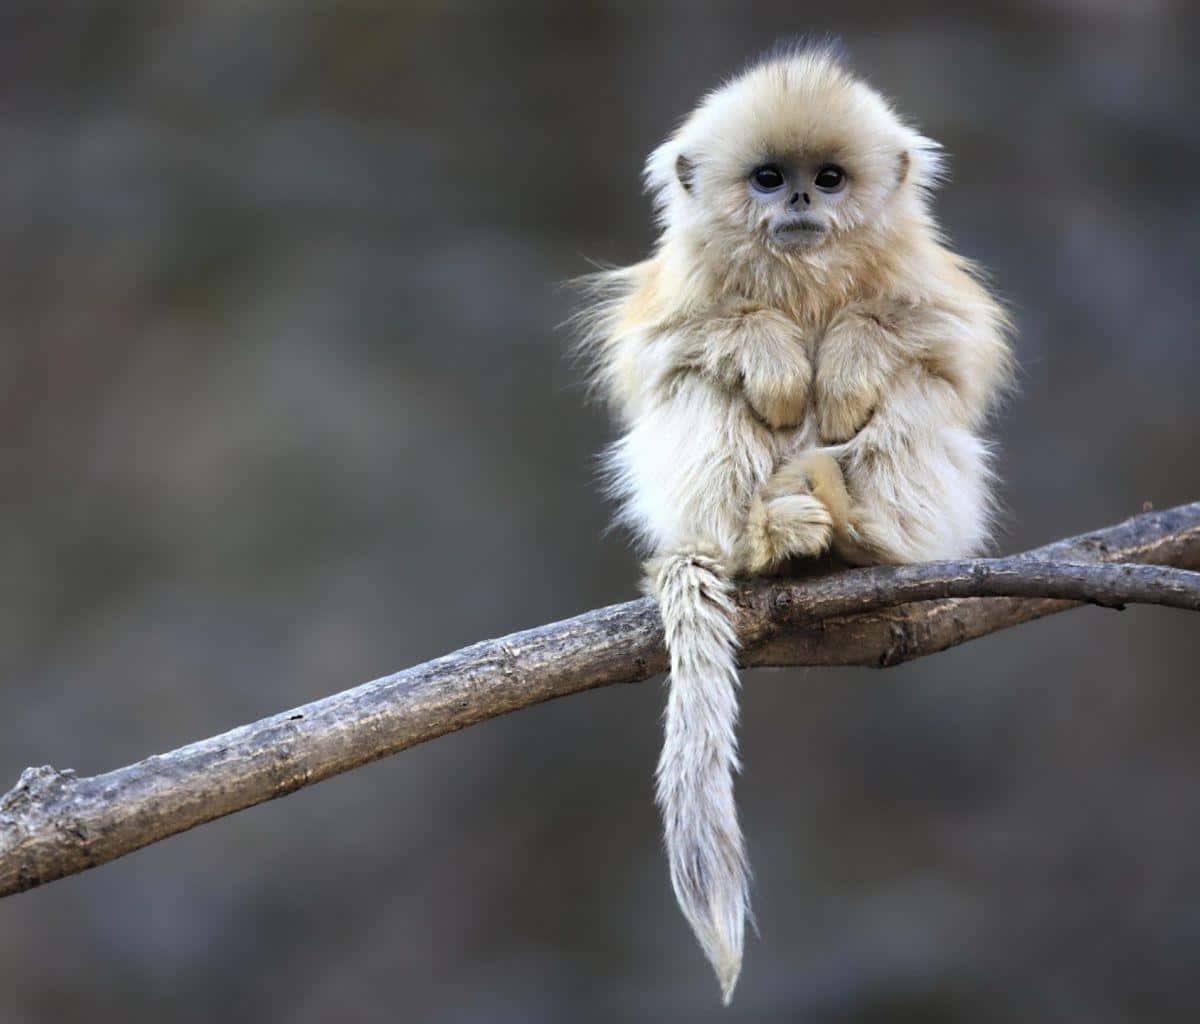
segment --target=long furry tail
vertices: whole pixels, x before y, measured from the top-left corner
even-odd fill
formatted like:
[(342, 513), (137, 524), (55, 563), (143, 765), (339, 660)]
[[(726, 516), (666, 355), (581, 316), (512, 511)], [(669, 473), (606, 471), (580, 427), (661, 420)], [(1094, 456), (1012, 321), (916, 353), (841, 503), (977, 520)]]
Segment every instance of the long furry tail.
[(665, 739), (656, 775), (656, 797), (662, 813), (672, 883), (678, 902), (715, 971), (727, 1006), (740, 973), (745, 923), (750, 912), (748, 868), (733, 795), (733, 774), (740, 769), (735, 732), (738, 715), (736, 641), (732, 592), (727, 572), (719, 559), (693, 552), (659, 558), (647, 566), (648, 578), (660, 602), (670, 660), (670, 688), (665, 717)]

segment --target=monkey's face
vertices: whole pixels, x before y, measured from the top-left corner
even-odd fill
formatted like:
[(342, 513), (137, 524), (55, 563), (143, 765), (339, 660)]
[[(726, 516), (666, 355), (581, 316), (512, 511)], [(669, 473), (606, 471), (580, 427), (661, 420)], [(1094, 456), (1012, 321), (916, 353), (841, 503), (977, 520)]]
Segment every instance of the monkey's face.
[(709, 95), (668, 141), (651, 155), (646, 177), (666, 228), (696, 240), (702, 257), (718, 265), (764, 268), (843, 270), (876, 247), (889, 245), (891, 226), (923, 213), (926, 193), (938, 174), (936, 145), (904, 124), (880, 95), (847, 72), (829, 52), (802, 52), (756, 66)]
[(710, 237), (724, 239), (727, 253), (742, 253), (753, 260), (753, 253), (765, 250), (780, 257), (796, 257), (811, 266), (826, 263), (848, 244), (856, 251), (873, 244), (897, 209), (906, 167), (904, 140), (850, 122), (832, 120), (823, 110), (802, 107), (775, 112), (767, 125), (758, 122), (759, 138), (746, 138), (741, 146), (712, 147), (703, 161), (697, 161), (692, 193), (698, 219), (707, 218)]
[(849, 181), (846, 170), (833, 160), (800, 156), (772, 158), (754, 167), (744, 184), (750, 200), (751, 217), (768, 243), (785, 249), (817, 247), (827, 240), (838, 221), (838, 209), (847, 196)]
[(801, 257), (806, 263), (822, 262), (838, 245), (863, 238), (861, 228), (880, 228), (893, 212), (908, 163), (902, 139), (872, 134), (859, 125), (833, 122), (821, 110), (817, 116), (800, 116), (787, 107), (746, 126), (761, 133), (754, 138), (734, 119), (734, 128), (708, 138), (708, 146), (694, 146), (695, 158), (685, 153), (676, 160), (676, 174), (684, 192), (674, 207), (677, 223), (693, 226), (708, 240), (709, 252), (719, 259), (751, 260), (764, 249), (776, 255)]

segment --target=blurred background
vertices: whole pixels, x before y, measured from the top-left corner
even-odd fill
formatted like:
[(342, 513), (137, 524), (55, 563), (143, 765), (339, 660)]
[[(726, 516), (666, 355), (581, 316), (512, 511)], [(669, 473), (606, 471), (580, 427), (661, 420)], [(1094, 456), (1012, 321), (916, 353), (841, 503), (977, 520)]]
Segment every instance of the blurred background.
[[(703, 91), (780, 36), (807, 30), (840, 34), (858, 67), (949, 151), (953, 176), (937, 207), (954, 245), (989, 268), (1018, 320), (1022, 387), (998, 423), (1008, 552), (1200, 497), (1196, 252), (1200, 237), (1197, 9), (1188, 0), (742, 4), (20, 2), (0, 7), (0, 310), (0, 791), (31, 763), (98, 773), (486, 638), (634, 596), (637, 566), (595, 491), (592, 456), (610, 435), (563, 356), (571, 276), (645, 255), (652, 238), (640, 162)], [(756, 672), (746, 679), (740, 797), (754, 865), (759, 923), (733, 1009), (720, 1011), (715, 984), (669, 893), (649, 781), (659, 745), (660, 681), (591, 693), (496, 720), (146, 849), (112, 865), (0, 902), (0, 1021), (1082, 1021), (1195, 1021), (1200, 1013), (1200, 624), (1182, 612), (1080, 610), (893, 670)]]

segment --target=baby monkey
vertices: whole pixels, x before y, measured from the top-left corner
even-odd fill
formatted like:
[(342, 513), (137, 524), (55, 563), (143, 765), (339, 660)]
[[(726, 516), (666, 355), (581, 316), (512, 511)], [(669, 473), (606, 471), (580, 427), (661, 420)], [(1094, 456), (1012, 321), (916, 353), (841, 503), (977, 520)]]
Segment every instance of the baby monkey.
[(980, 432), (1012, 372), (1007, 319), (969, 262), (945, 248), (927, 203), (941, 172), (936, 145), (903, 122), (880, 95), (850, 73), (830, 48), (799, 45), (768, 56), (712, 92), (648, 161), (645, 175), (662, 231), (651, 259), (589, 278), (595, 300), (583, 317), (594, 383), (612, 405), (623, 433), (605, 455), (610, 492), (620, 501), (619, 516), (649, 552), (645, 583), (660, 603), (671, 669), (664, 744), (655, 779), (674, 891), (729, 1001), (739, 973), (749, 900), (746, 857), (732, 792), (737, 760), (737, 649), (731, 579), (778, 570), (792, 558), (833, 553), (851, 564), (897, 563), (968, 555), (986, 543), (991, 518), (989, 448)]

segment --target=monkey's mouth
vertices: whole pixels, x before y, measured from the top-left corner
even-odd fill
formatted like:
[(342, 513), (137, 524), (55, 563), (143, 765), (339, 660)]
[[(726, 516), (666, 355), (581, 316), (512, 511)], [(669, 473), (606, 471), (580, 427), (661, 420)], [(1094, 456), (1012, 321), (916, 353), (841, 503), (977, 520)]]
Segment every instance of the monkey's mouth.
[(773, 234), (776, 240), (785, 244), (813, 245), (819, 241), (826, 232), (826, 226), (820, 221), (815, 218), (800, 216), (778, 221), (773, 229)]

